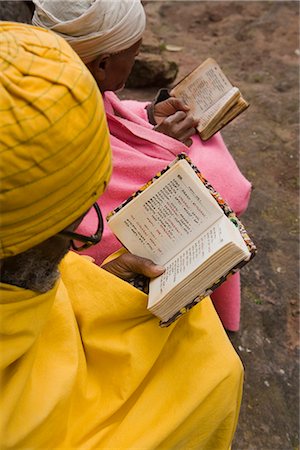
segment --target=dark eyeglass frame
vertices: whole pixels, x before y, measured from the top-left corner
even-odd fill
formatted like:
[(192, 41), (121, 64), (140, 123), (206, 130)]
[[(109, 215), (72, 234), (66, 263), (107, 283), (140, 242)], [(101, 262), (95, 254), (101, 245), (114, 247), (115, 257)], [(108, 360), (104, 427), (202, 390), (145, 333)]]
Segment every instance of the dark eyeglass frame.
[[(95, 209), (97, 215), (98, 221), (98, 225), (96, 233), (90, 236), (87, 236), (77, 233), (66, 230), (59, 232), (58, 235), (71, 238), (71, 246), (73, 250), (80, 251), (86, 249), (100, 242), (103, 232), (104, 226), (102, 214), (100, 209), (97, 203), (95, 203), (91, 206)], [(76, 246), (74, 240), (85, 243), (80, 246)]]

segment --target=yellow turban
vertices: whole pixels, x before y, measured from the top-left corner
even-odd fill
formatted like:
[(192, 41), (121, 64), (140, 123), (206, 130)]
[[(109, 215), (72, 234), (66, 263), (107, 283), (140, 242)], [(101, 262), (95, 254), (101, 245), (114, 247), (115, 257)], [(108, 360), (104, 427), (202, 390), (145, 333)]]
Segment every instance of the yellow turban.
[(0, 258), (8, 257), (24, 251), (40, 243), (65, 228), (90, 208), (103, 191), (111, 173), (111, 156), (105, 114), (100, 93), (92, 77), (80, 59), (63, 39), (49, 31), (28, 25), (0, 21), (0, 168), (1, 172), (0, 191)]

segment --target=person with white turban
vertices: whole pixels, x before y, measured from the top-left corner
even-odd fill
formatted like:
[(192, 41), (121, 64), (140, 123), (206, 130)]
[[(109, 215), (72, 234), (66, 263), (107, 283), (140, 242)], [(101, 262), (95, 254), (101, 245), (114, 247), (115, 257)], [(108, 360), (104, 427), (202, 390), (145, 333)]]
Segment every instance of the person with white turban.
[[(88, 70), (66, 42), (54, 33), (27, 25), (0, 21), (0, 107), (1, 111), (0, 158), (1, 183), (0, 188), (0, 256), (1, 272), (0, 295), (0, 411), (0, 441), (2, 450), (43, 449), (176, 449), (228, 450), (236, 427), (241, 398), (243, 372), (240, 360), (232, 347), (208, 297), (182, 318), (168, 328), (159, 328), (159, 320), (146, 309), (146, 295), (129, 284), (74, 252), (68, 252), (72, 238), (81, 241), (84, 248), (101, 240), (102, 225), (101, 212), (95, 203), (104, 190), (111, 174), (111, 155), (104, 109), (99, 91)], [(97, 229), (91, 237), (77, 234), (73, 231), (93, 203), (97, 214)]]
[[(121, 102), (114, 92), (122, 88), (125, 84), (139, 50), (145, 25), (145, 12), (140, 0), (81, 0), (73, 1), (33, 0), (36, 5), (32, 23), (38, 26), (50, 29), (66, 39), (86, 64), (102, 92), (110, 134), (113, 156), (113, 171), (111, 181), (108, 189), (98, 202), (105, 215), (120, 204), (174, 159), (181, 152), (185, 152), (213, 186), (230, 205), (237, 215), (242, 214), (247, 207), (250, 198), (251, 183), (243, 176), (225, 145), (220, 132), (204, 143), (195, 132), (196, 121), (189, 116), (187, 107), (181, 101), (172, 97), (161, 101), (157, 99), (153, 104), (127, 100)], [(213, 302), (226, 329), (233, 331), (238, 331), (240, 318), (240, 276), (238, 272), (212, 294)], [(91, 248), (86, 251), (99, 266), (113, 252), (118, 251), (121, 245), (105, 223), (102, 243)], [(94, 216), (91, 212), (80, 226), (81, 232), (90, 232), (94, 227)]]

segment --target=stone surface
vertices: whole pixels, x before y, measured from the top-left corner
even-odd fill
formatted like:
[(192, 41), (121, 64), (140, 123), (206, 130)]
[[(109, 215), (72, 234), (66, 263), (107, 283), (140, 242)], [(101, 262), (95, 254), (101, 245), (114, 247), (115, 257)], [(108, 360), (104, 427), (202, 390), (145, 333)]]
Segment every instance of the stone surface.
[(0, 1), (0, 20), (20, 22), (27, 23), (31, 23), (32, 11), (32, 2), (20, 1)]
[(152, 22), (148, 17), (147, 20), (148, 26), (145, 31), (140, 53), (136, 59), (135, 63), (129, 78), (126, 84), (127, 88), (159, 87), (166, 87), (174, 81), (178, 72), (178, 66), (177, 64), (168, 52), (164, 52), (165, 46), (164, 40), (159, 38), (155, 33), (150, 25), (154, 21), (155, 23), (155, 17), (153, 17)]
[(178, 72), (178, 67), (176, 62), (168, 60), (161, 54), (145, 53), (143, 52), (137, 57), (132, 71), (126, 85), (129, 88), (140, 88), (152, 86), (164, 87), (167, 86), (175, 80)]

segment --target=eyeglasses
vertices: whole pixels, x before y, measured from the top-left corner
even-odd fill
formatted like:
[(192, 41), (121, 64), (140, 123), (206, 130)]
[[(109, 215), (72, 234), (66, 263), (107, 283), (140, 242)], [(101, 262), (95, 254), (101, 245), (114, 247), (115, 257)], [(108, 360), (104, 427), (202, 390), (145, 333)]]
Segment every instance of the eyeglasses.
[[(104, 227), (103, 223), (103, 219), (100, 208), (96, 202), (92, 206), (96, 212), (98, 220), (98, 225), (96, 233), (90, 236), (87, 236), (77, 233), (66, 230), (64, 230), (58, 233), (60, 235), (71, 238), (71, 246), (74, 250), (79, 251), (86, 249), (98, 243), (101, 239)], [(74, 243), (74, 239), (76, 241), (82, 242), (85, 244), (78, 246)]]

